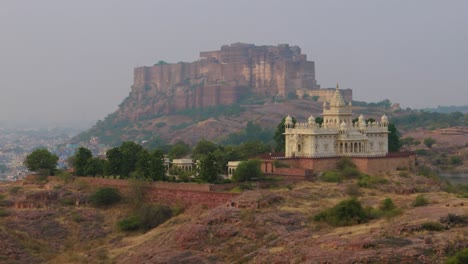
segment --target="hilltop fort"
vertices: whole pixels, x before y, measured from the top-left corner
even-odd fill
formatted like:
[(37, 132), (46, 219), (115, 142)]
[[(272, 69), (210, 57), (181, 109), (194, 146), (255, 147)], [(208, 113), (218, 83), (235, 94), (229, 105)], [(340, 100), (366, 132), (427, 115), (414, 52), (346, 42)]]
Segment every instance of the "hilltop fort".
[[(168, 63), (161, 61), (152, 66), (138, 67), (134, 69), (134, 80), (129, 97), (123, 102), (119, 116), (134, 119), (156, 113), (166, 114), (175, 112), (180, 110), (234, 104), (249, 96), (284, 98), (288, 96), (316, 96), (318, 101), (328, 101), (335, 91), (327, 89), (320, 89), (315, 77), (315, 62), (307, 60), (307, 56), (301, 53), (300, 47), (286, 44), (274, 46), (256, 46), (252, 44), (236, 43), (222, 46), (220, 50), (200, 52), (200, 59), (193, 62)], [(343, 91), (345, 98), (350, 100), (352, 95), (350, 89)]]

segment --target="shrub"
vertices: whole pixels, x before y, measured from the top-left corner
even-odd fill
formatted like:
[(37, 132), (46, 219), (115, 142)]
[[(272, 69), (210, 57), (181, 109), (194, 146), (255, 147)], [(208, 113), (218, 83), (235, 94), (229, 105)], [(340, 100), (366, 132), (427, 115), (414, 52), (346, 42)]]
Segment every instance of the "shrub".
[(340, 172), (334, 171), (326, 171), (321, 175), (320, 179), (326, 182), (339, 182), (343, 181), (343, 178)]
[(146, 231), (147, 230), (154, 228), (163, 223), (167, 220), (172, 217), (172, 213), (173, 213), (170, 207), (164, 205), (156, 204), (154, 205), (148, 205), (144, 206), (140, 209), (138, 213), (141, 218), (141, 228)]
[(172, 209), (168, 206), (157, 204), (145, 204), (139, 209), (135, 212), (135, 214), (122, 220), (118, 223), (118, 227), (123, 231), (127, 231), (140, 230), (147, 231), (158, 226), (163, 223), (167, 220), (172, 217), (173, 213)]
[(14, 186), (10, 188), (9, 191), (10, 194), (16, 194), (20, 191), (21, 187), (19, 186)]
[(118, 228), (123, 231), (132, 231), (137, 230), (139, 229), (141, 225), (141, 221), (139, 217), (137, 216), (130, 216), (118, 222)]
[(0, 208), (0, 217), (5, 217), (9, 215), (9, 212), (2, 208)]
[(359, 186), (355, 184), (349, 184), (348, 186), (347, 184), (346, 191), (345, 189), (347, 195), (354, 196), (360, 196), (361, 194), (360, 189), (359, 191)]
[(415, 152), (417, 155), (426, 156), (429, 154), (427, 150), (425, 149), (417, 149)]
[(424, 222), (421, 227), (425, 230), (432, 231), (441, 231), (445, 229), (443, 225), (437, 222)]
[(342, 170), (342, 176), (344, 176), (346, 178), (356, 178), (360, 176), (361, 174), (358, 169), (351, 167), (347, 167)]
[(395, 209), (396, 207), (393, 202), (391, 198), (387, 198), (383, 200), (379, 208), (380, 210), (385, 211), (390, 211)]
[(413, 206), (416, 207), (421, 206), (425, 206), (429, 204), (429, 201), (422, 195), (418, 195), (415, 199), (414, 203), (413, 201)]
[(356, 168), (356, 165), (350, 160), (352, 159), (346, 158), (342, 158), (337, 162), (337, 166), (336, 164), (338, 170), (343, 170), (347, 168)]
[(109, 187), (105, 187), (98, 189), (96, 192), (91, 195), (90, 200), (95, 206), (109, 206), (116, 203), (120, 201), (122, 197), (121, 197), (120, 193), (117, 189)]
[(368, 221), (369, 218), (367, 213), (362, 207), (360, 202), (356, 198), (352, 198), (347, 200), (343, 200), (333, 207), (325, 210), (318, 214), (314, 216), (314, 221), (321, 221), (326, 222), (334, 226), (344, 226), (363, 223)]
[(445, 263), (448, 264), (455, 264), (468, 263), (468, 248), (466, 248), (456, 253), (455, 255), (448, 258), (447, 259)]
[(360, 187), (371, 188), (375, 187), (375, 185), (380, 184), (384, 184), (388, 182), (388, 180), (375, 176), (365, 175), (367, 174), (361, 174), (360, 177), (359, 175), (358, 184)]

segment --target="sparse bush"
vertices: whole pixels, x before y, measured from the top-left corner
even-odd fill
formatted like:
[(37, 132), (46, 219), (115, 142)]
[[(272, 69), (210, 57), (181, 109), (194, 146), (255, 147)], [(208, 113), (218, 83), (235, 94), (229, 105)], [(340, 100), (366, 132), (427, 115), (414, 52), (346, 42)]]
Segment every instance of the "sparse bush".
[(64, 206), (70, 206), (75, 204), (75, 199), (72, 197), (65, 197), (60, 200), (60, 204)]
[(415, 199), (415, 200), (412, 205), (415, 207), (424, 206), (428, 205), (429, 203), (429, 202), (426, 197), (422, 195), (418, 195)]
[(356, 184), (350, 184), (346, 186), (346, 194), (351, 196), (356, 197), (361, 195), (361, 193), (359, 189), (359, 186)]
[(425, 230), (432, 231), (441, 231), (445, 229), (443, 225), (437, 222), (424, 222), (421, 227)]
[(371, 188), (375, 187), (375, 185), (380, 184), (384, 184), (388, 183), (388, 180), (375, 176), (365, 175), (367, 174), (361, 174), (360, 177), (359, 175), (358, 184), (360, 187)]
[(436, 173), (430, 168), (424, 165), (420, 166), (419, 165), (418, 174), (419, 175), (421, 175), (427, 177), (431, 177), (436, 176)]
[(2, 208), (0, 208), (0, 217), (5, 217), (9, 215), (9, 212), (6, 210)]
[(109, 187), (105, 187), (98, 189), (96, 192), (91, 195), (90, 200), (95, 206), (102, 207), (109, 206), (113, 204), (118, 203), (121, 199), (122, 198), (119, 191), (117, 189)]
[(139, 217), (135, 215), (126, 218), (118, 222), (118, 224), (117, 224), (120, 230), (125, 231), (131, 231), (138, 230), (140, 227), (140, 223), (141, 221)]
[(10, 194), (16, 194), (20, 191), (21, 187), (19, 186), (14, 186), (10, 188), (9, 191)]
[(464, 164), (463, 163), (463, 161), (460, 156), (452, 156), (450, 159), (451, 164), (456, 166)]
[(429, 154), (427, 150), (425, 149), (418, 149), (414, 151), (416, 152), (415, 153), (418, 155), (423, 156), (427, 156)]
[(368, 221), (369, 218), (367, 213), (362, 207), (360, 202), (356, 198), (352, 198), (347, 200), (343, 200), (333, 207), (325, 210), (318, 214), (314, 216), (314, 221), (321, 221), (326, 222), (334, 226), (345, 226), (363, 223)]
[(78, 223), (81, 222), (85, 221), (85, 220), (81, 214), (78, 212), (75, 211), (71, 212), (71, 217), (73, 221)]
[(352, 159), (346, 158), (341, 158), (337, 163), (336, 165), (338, 170), (343, 170), (347, 168), (356, 168), (356, 165), (350, 160)]
[(447, 259), (445, 263), (446, 264), (457, 264), (468, 263), (468, 248), (466, 248), (456, 253), (455, 255), (448, 258)]
[(399, 174), (400, 177), (404, 177), (405, 178), (409, 177), (409, 172), (407, 171), (400, 171)]
[(321, 175), (320, 179), (326, 182), (341, 182), (343, 181), (343, 177), (340, 172), (334, 171), (326, 171)]
[(385, 211), (390, 211), (395, 209), (396, 207), (393, 202), (391, 198), (388, 198), (384, 199), (379, 207), (380, 210)]
[(118, 222), (118, 227), (123, 231), (127, 231), (140, 230), (147, 231), (158, 226), (163, 223), (167, 220), (172, 217), (173, 213), (172, 209), (167, 206), (157, 204), (155, 205), (149, 204), (145, 204), (131, 216), (124, 219)]
[(361, 174), (358, 169), (357, 169), (353, 167), (347, 167), (342, 170), (342, 176), (349, 179), (352, 178), (356, 178), (360, 176)]

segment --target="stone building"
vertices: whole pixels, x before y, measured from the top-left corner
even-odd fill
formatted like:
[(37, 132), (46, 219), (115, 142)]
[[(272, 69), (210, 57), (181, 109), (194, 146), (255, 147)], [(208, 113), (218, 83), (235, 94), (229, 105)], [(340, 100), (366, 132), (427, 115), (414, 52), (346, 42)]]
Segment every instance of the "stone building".
[(295, 157), (310, 158), (341, 157), (385, 157), (388, 153), (388, 119), (385, 114), (381, 118), (380, 122), (366, 122), (364, 116), (360, 115), (357, 122), (353, 122), (351, 102), (346, 104), (337, 84), (335, 92), (329, 104), (324, 101), (323, 108), (323, 123), (320, 125), (316, 123), (313, 116), (309, 117), (308, 122), (293, 124), (292, 118), (288, 115), (285, 121), (285, 158), (291, 158)]

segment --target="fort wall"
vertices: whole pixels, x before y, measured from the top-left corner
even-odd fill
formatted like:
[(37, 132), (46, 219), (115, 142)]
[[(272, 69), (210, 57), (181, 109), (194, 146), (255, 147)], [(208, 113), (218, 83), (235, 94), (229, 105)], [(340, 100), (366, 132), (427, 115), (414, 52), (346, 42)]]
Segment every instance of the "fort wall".
[[(152, 202), (160, 202), (171, 205), (179, 205), (188, 206), (203, 205), (211, 208), (217, 206), (221, 205), (229, 201), (239, 194), (220, 192), (233, 187), (231, 184), (223, 185), (184, 183), (156, 182), (147, 182), (144, 188), (147, 188), (148, 193), (147, 194), (148, 200)], [(82, 181), (90, 186), (103, 187), (112, 187), (117, 189), (124, 193), (129, 192), (132, 183), (129, 180), (86, 177), (73, 177), (74, 182)], [(54, 176), (49, 176), (48, 179), (51, 184), (57, 183), (61, 180)], [(28, 176), (25, 180), (30, 180), (35, 176)]]
[[(306, 179), (312, 175), (312, 172), (322, 172), (336, 169), (337, 163), (341, 158), (337, 157), (330, 158), (288, 158), (277, 160), (290, 168), (275, 168), (274, 165), (275, 160), (262, 160), (262, 171), (268, 174), (286, 176), (286, 178), (293, 177), (302, 177)], [(374, 175), (394, 171), (401, 169), (414, 170), (415, 166), (415, 154), (406, 152), (404, 153), (391, 153), (384, 157), (356, 157), (350, 158), (360, 171), (364, 173)]]
[(260, 96), (286, 96), (297, 89), (303, 89), (310, 90), (319, 88), (315, 78), (315, 65), (313, 61), (307, 61), (306, 55), (301, 53), (301, 49), (296, 46), (283, 45), (273, 46), (257, 46), (250, 44), (237, 43), (230, 45), (226, 45), (217, 51), (201, 52), (199, 60), (193, 62), (161, 63), (150, 66), (138, 67), (134, 69), (134, 82), (128, 99), (123, 103), (120, 115), (135, 119), (141, 116), (157, 113), (170, 113), (180, 110), (221, 105), (229, 105), (237, 102), (244, 96), (251, 93)]

